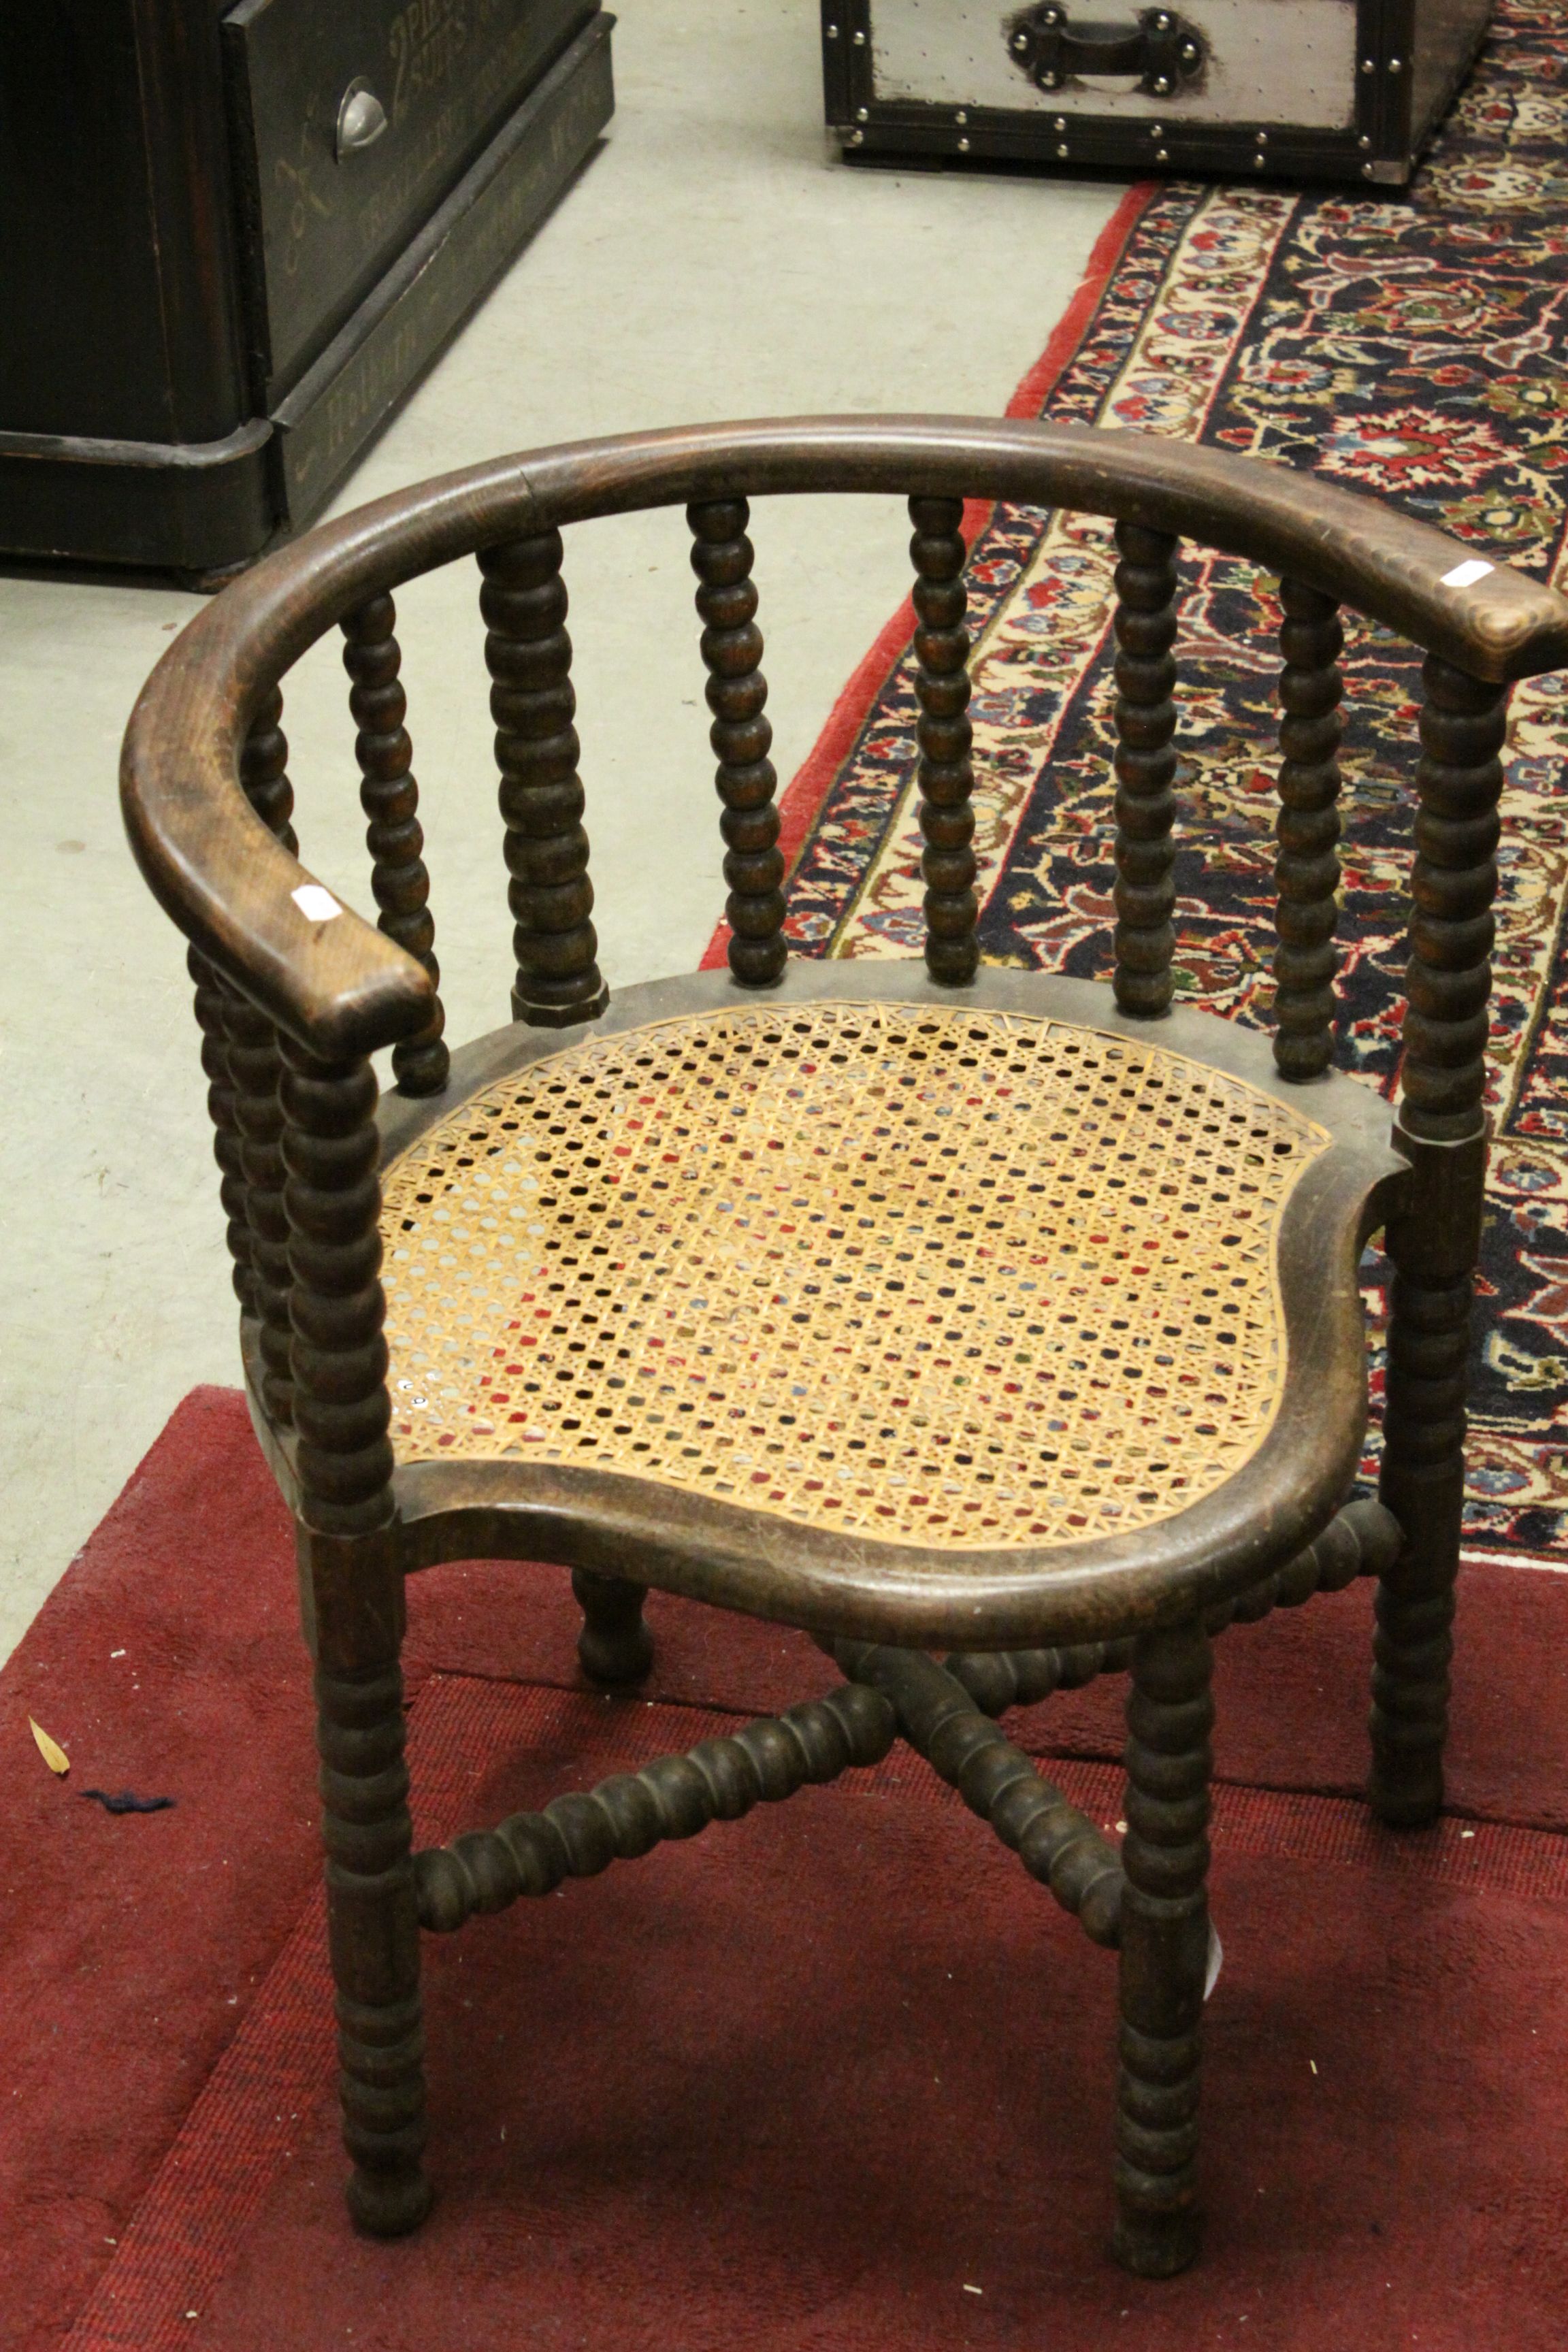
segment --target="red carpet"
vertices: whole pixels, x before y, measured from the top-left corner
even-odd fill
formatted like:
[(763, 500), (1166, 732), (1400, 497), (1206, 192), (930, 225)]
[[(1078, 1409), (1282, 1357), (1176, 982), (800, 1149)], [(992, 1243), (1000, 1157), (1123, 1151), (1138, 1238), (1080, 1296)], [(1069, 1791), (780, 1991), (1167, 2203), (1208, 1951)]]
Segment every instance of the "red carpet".
[[(1562, 2077), (1568, 1988), (1555, 1948), (1568, 1920), (1568, 1578), (1471, 1564), (1462, 1596), (1450, 1820), (1429, 1837), (1391, 1842), (1339, 1795), (1362, 1775), (1368, 1596), (1354, 1590), (1222, 1641), (1215, 1908), (1227, 1958), (1210, 2013), (1205, 2262), (1181, 2282), (1135, 2286), (1106, 2259), (1113, 1969), (911, 1757), (427, 1946), (437, 2215), (418, 2240), (390, 2250), (355, 2241), (342, 2212), (315, 1868), (311, 1759), (287, 1529), (235, 1394), (190, 1398), (0, 1676), (13, 1765), (1, 1836), (7, 1917), (0, 1992), (0, 2205), (8, 2221), (0, 2340), (6, 2347), (752, 2347), (1130, 2346), (1560, 2347), (1568, 2330)], [(832, 1671), (805, 1640), (657, 1600), (658, 1705), (589, 1696), (576, 1687), (574, 1611), (559, 1571), (477, 1567), (433, 1571), (413, 1588), (413, 1745), (423, 1836), (449, 1834), (829, 1684)], [(1115, 1818), (1117, 1706), (1110, 1683), (1037, 1711), (1027, 1729), (1079, 1800)], [(78, 1793), (88, 1785), (175, 1797), (171, 1812), (111, 1818)], [(71, 1750), (70, 1780), (53, 1781), (31, 1748), (29, 1712)]]

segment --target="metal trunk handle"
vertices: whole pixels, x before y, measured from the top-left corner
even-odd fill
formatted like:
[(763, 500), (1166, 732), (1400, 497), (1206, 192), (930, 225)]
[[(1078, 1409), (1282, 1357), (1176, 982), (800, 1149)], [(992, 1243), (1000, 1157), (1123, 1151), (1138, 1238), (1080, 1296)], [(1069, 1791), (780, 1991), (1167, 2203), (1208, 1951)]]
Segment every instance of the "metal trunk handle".
[(1207, 59), (1203, 35), (1172, 8), (1146, 7), (1132, 21), (1070, 23), (1063, 0), (1046, 0), (1010, 23), (1005, 34), (1012, 60), (1043, 90), (1058, 90), (1069, 79), (1134, 75), (1142, 92), (1167, 98), (1198, 82)]

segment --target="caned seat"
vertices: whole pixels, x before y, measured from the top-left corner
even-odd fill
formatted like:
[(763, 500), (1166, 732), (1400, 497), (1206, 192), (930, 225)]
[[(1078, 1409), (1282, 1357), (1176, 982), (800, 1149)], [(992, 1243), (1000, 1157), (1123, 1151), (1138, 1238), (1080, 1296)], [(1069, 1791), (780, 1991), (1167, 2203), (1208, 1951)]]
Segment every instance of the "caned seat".
[(1351, 1080), (1332, 1079), (1306, 1100), (1278, 1079), (1264, 1042), (1196, 1014), (1180, 1016), (1184, 1053), (1087, 983), (983, 974), (959, 1006), (909, 967), (798, 967), (761, 1003), (718, 977), (631, 992), (579, 1038), (501, 1032), (495, 1077), (388, 1136), (381, 1219), (392, 1445), (409, 1517), (439, 1503), (449, 1465), (500, 1505), (520, 1467), (649, 1518), (679, 1501), (682, 1549), (667, 1571), (676, 1587), (769, 1613), (787, 1576), (792, 1620), (826, 1631), (907, 1635), (911, 1605), (933, 1643), (969, 1639), (980, 1611), (987, 1641), (1066, 1639), (1086, 1629), (1100, 1580), (1146, 1578), (1154, 1528), (1215, 1593), (1256, 1569), (1259, 1483), (1282, 1490), (1298, 1549), (1342, 1494), (1364, 1426), (1363, 1343), (1352, 1285), (1316, 1345), (1300, 1328), (1324, 1310), (1316, 1240), (1325, 1213), (1356, 1221), (1400, 1163), (1388, 1150), (1386, 1113)]
[[(1226, 1626), (1371, 1573), (1379, 1578), (1371, 1801), (1394, 1827), (1437, 1810), (1462, 1486), (1464, 1374), (1486, 1148), (1483, 1100), (1502, 715), (1509, 680), (1568, 661), (1568, 605), (1531, 580), (1365, 501), (1270, 467), (1139, 437), (1030, 425), (893, 417), (708, 427), (531, 454), (398, 495), (311, 534), (224, 592), (159, 665), (131, 723), (123, 768), (127, 824), (149, 882), (188, 937), (254, 1422), (298, 1525), (307, 1637), (314, 1655), (352, 2214), (382, 2235), (416, 2227), (427, 2209), (417, 1940), (879, 1758), (903, 1736), (1121, 1967), (1116, 2252), (1148, 2276), (1179, 2270), (1197, 2249), (1195, 2123), (1205, 1980), (1210, 1640)], [(641, 1601), (651, 1585), (811, 1631), (843, 1679), (783, 1716), (418, 1854), (410, 1849), (398, 1660), (407, 1576), (467, 1556), (544, 1559), (572, 1570), (590, 1676), (635, 1684), (651, 1663)], [(912, 516), (926, 955), (917, 963), (790, 959), (746, 494), (905, 491)], [(1106, 514), (1116, 521), (1117, 928), (1108, 983), (983, 966), (977, 950), (962, 502), (966, 494)], [(570, 672), (562, 526), (672, 502), (688, 509), (726, 854), (729, 968), (611, 996), (597, 965)], [(1182, 531), (1272, 571), (1283, 616), (1274, 1036), (1173, 1003), (1176, 541)], [(510, 1023), (452, 1054), (445, 1032), (391, 591), (417, 572), (478, 554), (515, 942)], [(1341, 602), (1426, 647), (1400, 1103), (1332, 1069)], [(342, 628), (379, 923), (374, 930), (297, 862), (278, 681), (332, 626)], [(1108, 1671), (1129, 1675), (1126, 1836), (1119, 1845), (1069, 1805), (996, 1726), (1005, 1709)], [(1394, 1267), (1379, 1496), (1352, 1495), (1369, 1411), (1358, 1258), (1379, 1228)], [(389, 1046), (396, 1088), (380, 1099), (371, 1055)]]
[(1141, 1040), (1020, 1014), (824, 1001), (790, 1014), (750, 1005), (590, 1035), (469, 1097), (384, 1169), (382, 1224), (394, 1451), (400, 1464), (460, 1459), (584, 1465), (763, 1509), (816, 1530), (952, 1549), (1047, 1546), (1147, 1527), (1200, 1501), (1255, 1456), (1277, 1419), (1286, 1377), (1279, 1238), (1298, 1180), (1331, 1143), (1327, 1130), (1290, 1105)]

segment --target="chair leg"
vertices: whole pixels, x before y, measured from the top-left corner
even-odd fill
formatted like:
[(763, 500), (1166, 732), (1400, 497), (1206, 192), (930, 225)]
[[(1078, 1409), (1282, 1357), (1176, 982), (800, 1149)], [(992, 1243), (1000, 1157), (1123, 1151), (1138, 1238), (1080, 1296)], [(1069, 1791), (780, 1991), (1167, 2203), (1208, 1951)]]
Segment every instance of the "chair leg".
[(1464, 1480), (1464, 1397), (1471, 1286), (1469, 1279), (1435, 1288), (1394, 1276), (1388, 1341), (1386, 1465), (1380, 1493), (1405, 1529), (1405, 1542), (1397, 1562), (1378, 1581), (1372, 1685), (1370, 1801), (1375, 1816), (1392, 1829), (1429, 1824), (1441, 1811)]
[(420, 2161), (426, 2137), (419, 1938), (412, 1864), (400, 1664), (393, 1660), (360, 1670), (334, 1671), (318, 1665), (316, 1679), (331, 1954), (336, 1990), (344, 2143), (355, 2168), (345, 2194), (357, 2226), (379, 2238), (403, 2235), (418, 2226), (429, 2210), (432, 2192)]
[(296, 1530), (303, 1633), (314, 1662), (331, 1958), (336, 1984), (345, 2143), (355, 2168), (346, 2194), (353, 2220), (373, 2234), (393, 2237), (416, 2227), (429, 2209), (430, 2189), (420, 2166), (425, 2133), (418, 1928), (404, 1738), (400, 1653), (405, 1620), (405, 1573), (397, 1545), (382, 1292), (375, 1076), (368, 1059), (326, 1062), (288, 1035), (281, 1039), (284, 1196), (289, 1229), (290, 1366), (300, 1496)]
[(641, 1617), (646, 1588), (628, 1579), (580, 1568), (572, 1574), (573, 1591), (584, 1612), (584, 1625), (576, 1647), (584, 1671), (595, 1680), (612, 1685), (639, 1682), (651, 1668), (654, 1654), (652, 1640)]
[(1451, 1146), (1405, 1140), (1414, 1162), (1410, 1209), (1389, 1223), (1385, 1240), (1394, 1273), (1391, 1289), (1381, 1498), (1404, 1529), (1405, 1543), (1397, 1561), (1378, 1580), (1373, 1683), (1371, 1805), (1390, 1828), (1419, 1827), (1435, 1819), (1442, 1806), (1453, 1622), (1464, 1496), (1467, 1373), (1474, 1266), (1478, 1251), (1486, 1162), (1486, 1140), (1479, 1136)]
[(1149, 2279), (1173, 2275), (1193, 2262), (1200, 2242), (1195, 2169), (1201, 2021), (1208, 1951), (1207, 1875), (1211, 1706), (1211, 1646), (1200, 1621), (1140, 1635), (1134, 1644), (1127, 1706), (1125, 1874), (1120, 1950), (1121, 2011), (1116, 2228), (1112, 2251), (1131, 2272)]

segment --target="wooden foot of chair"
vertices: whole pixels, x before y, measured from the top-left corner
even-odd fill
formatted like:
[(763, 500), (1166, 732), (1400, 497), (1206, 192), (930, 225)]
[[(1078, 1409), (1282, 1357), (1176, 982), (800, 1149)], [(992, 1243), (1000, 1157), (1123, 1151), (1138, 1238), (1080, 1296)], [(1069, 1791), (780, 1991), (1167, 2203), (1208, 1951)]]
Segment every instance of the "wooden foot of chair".
[(378, 2238), (403, 2235), (418, 2226), (429, 2210), (432, 2192), (420, 2163), (426, 2137), (417, 1913), (412, 1867), (400, 1667), (395, 1662), (359, 1672), (316, 1671), (331, 1954), (336, 1986), (344, 2144), (355, 2168), (345, 2193), (356, 2226)]
[(646, 1588), (629, 1580), (581, 1569), (573, 1572), (572, 1590), (584, 1612), (584, 1626), (577, 1643), (578, 1657), (585, 1674), (596, 1681), (610, 1685), (626, 1685), (641, 1680), (650, 1669), (654, 1655), (652, 1641), (641, 1615)]
[(1121, 2011), (1116, 2227), (1112, 2250), (1125, 2267), (1143, 2278), (1172, 2276), (1193, 2262), (1200, 2242), (1195, 2170), (1201, 2019), (1209, 1947), (1206, 1895), (1211, 1646), (1200, 1622), (1139, 1636), (1134, 1647), (1127, 1706), (1127, 1832), (1121, 1853), (1126, 1877), (1121, 1924)]
[(1455, 1599), (1452, 1580), (1443, 1590), (1412, 1594), (1381, 1582), (1377, 1595), (1373, 1676), (1371, 1806), (1378, 1820), (1391, 1829), (1426, 1827), (1441, 1813), (1445, 1791), (1444, 1765)]

